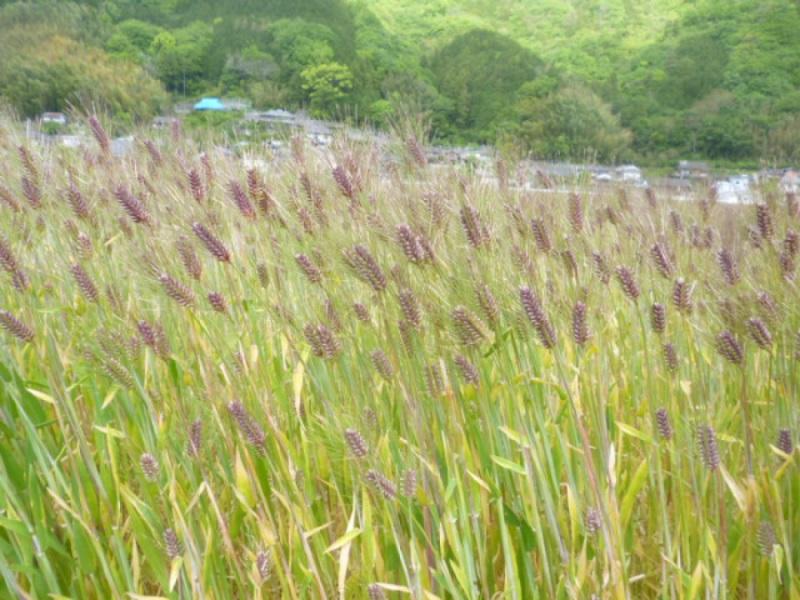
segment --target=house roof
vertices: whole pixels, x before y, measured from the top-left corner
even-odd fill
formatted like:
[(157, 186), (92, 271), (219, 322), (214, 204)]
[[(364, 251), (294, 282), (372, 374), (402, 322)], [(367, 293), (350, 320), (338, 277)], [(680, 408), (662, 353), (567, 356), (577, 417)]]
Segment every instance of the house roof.
[(225, 110), (225, 106), (219, 98), (213, 97), (207, 97), (203, 98), (192, 107), (196, 111), (200, 111), (211, 110), (220, 111)]

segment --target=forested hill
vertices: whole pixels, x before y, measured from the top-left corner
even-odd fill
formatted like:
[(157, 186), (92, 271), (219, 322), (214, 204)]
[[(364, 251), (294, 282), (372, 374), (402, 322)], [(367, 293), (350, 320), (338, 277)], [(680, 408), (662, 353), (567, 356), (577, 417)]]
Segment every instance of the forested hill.
[(670, 161), (680, 157), (701, 157), (732, 161), (800, 162), (800, 4), (794, 0), (333, 0), (133, 0), (70, 2), (0, 2), (0, 42), (6, 53), (0, 68), (0, 96), (24, 116), (71, 107), (101, 107), (126, 120), (148, 118), (177, 99), (207, 94), (248, 97), (256, 107), (305, 107), (319, 115), (367, 119), (382, 127), (401, 111), (416, 110), (429, 115), (433, 137), (450, 142), (490, 142), (509, 150), (549, 158)]

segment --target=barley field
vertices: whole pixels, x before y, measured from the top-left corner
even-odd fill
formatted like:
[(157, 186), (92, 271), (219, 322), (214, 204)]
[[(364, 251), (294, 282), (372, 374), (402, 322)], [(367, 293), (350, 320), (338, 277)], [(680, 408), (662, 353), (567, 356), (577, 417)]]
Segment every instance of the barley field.
[(240, 598), (591, 599), (800, 598), (800, 483), (795, 445), (800, 411), (800, 297), (796, 275), (800, 249), (798, 200), (764, 184), (754, 206), (722, 206), (701, 186), (682, 202), (668, 192), (570, 182), (566, 190), (523, 191), (515, 164), (498, 160), (495, 179), (427, 164), (421, 136), (399, 135), (387, 152), (343, 136), (325, 153), (296, 138), (286, 159), (254, 164), (180, 132), (137, 134), (133, 153), (116, 157), (102, 123), (91, 117), (92, 143), (76, 150), (29, 143), (13, 120), (0, 125), (0, 597), (27, 599), (219, 599)]

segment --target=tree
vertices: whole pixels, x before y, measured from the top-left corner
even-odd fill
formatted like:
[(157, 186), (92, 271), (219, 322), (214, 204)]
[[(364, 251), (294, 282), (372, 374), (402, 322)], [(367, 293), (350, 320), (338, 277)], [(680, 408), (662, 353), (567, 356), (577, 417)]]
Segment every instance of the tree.
[(526, 83), (520, 90), (515, 108), (515, 118), (518, 124), (512, 127), (525, 149), (542, 158), (555, 159), (579, 159), (596, 158), (605, 161), (615, 161), (627, 150), (631, 140), (631, 134), (621, 126), (618, 118), (612, 111), (610, 106), (589, 89), (573, 82), (553, 90), (553, 81)]
[(309, 67), (301, 73), (303, 84), (303, 89), (306, 93), (309, 100), (312, 111), (321, 116), (330, 115), (339, 103), (346, 98), (352, 88), (353, 78), (351, 71), (347, 66), (332, 62)]
[(206, 72), (206, 65), (213, 38), (213, 32), (210, 26), (202, 22), (196, 21), (186, 27), (169, 32), (163, 31), (154, 37), (149, 48), (150, 54), (154, 57), (158, 76), (169, 90), (184, 93), (191, 92), (202, 86), (203, 78)]

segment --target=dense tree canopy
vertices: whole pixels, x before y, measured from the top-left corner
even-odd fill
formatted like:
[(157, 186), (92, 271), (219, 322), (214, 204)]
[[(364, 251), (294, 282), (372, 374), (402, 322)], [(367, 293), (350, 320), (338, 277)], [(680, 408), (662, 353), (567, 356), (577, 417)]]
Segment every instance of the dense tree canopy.
[(6, 52), (0, 70), (0, 97), (28, 116), (42, 110), (96, 103), (129, 118), (147, 117), (166, 105), (167, 93), (177, 100), (208, 94), (248, 97), (257, 108), (306, 108), (318, 115), (364, 117), (381, 126), (410, 111), (424, 113), (437, 141), (464, 143), (504, 143), (544, 157), (671, 160), (699, 156), (721, 160), (789, 162), (798, 159), (800, 89), (800, 5), (792, 0), (652, 0), (635, 4), (625, 0), (493, 0), (126, 0), (69, 2), (0, 0), (0, 39)]

